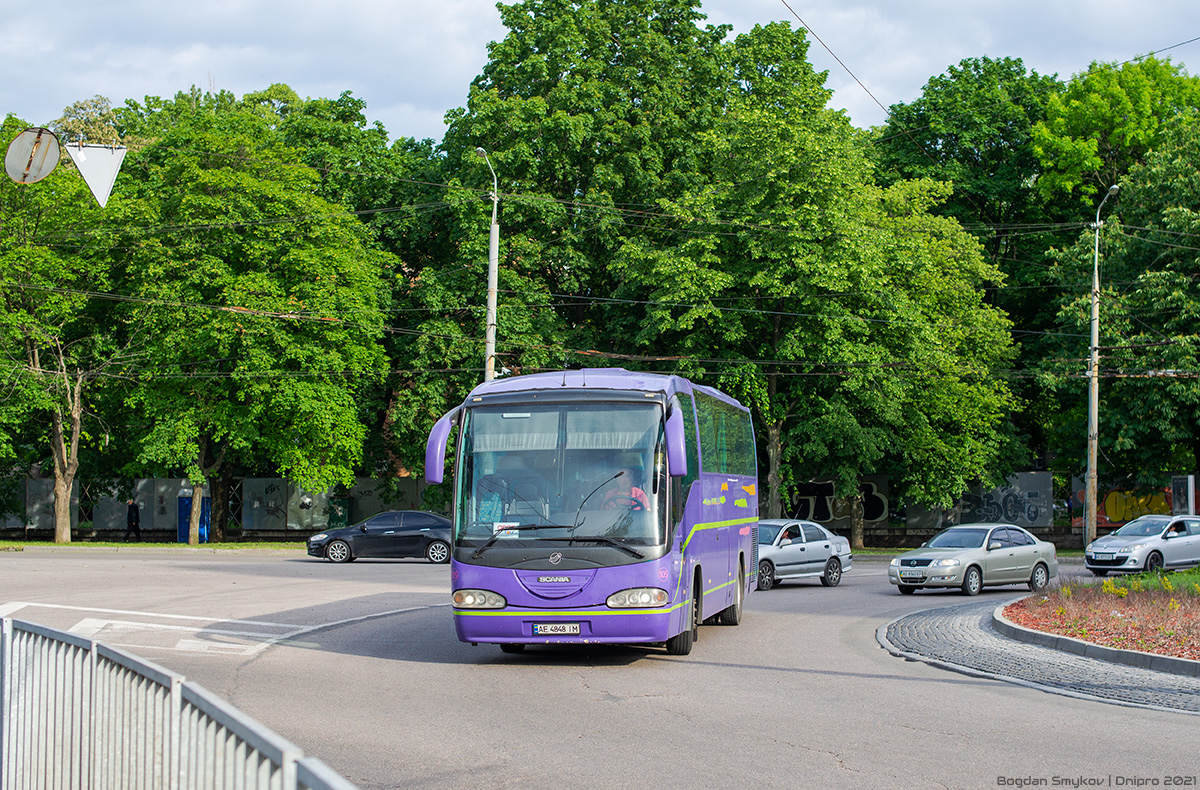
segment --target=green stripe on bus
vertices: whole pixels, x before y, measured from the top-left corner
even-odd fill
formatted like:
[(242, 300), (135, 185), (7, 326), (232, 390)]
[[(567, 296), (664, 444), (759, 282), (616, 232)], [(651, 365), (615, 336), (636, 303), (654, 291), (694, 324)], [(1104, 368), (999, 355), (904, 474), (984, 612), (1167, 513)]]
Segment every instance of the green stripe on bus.
[(730, 581), (712, 588), (703, 592), (704, 596), (714, 593), (732, 585), (736, 583), (736, 580), (730, 580)]
[(734, 526), (751, 523), (755, 523), (759, 520), (758, 517), (749, 517), (725, 521), (701, 523), (695, 525), (689, 533), (683, 544), (682, 549), (686, 550), (688, 544), (694, 535), (699, 531), (730, 526)]

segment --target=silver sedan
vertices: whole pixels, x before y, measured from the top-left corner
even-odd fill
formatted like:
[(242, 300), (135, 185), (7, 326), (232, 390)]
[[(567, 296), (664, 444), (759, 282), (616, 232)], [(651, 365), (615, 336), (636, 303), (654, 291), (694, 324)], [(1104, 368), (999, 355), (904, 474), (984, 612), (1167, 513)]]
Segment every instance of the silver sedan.
[(759, 590), (767, 590), (785, 579), (818, 578), (825, 587), (833, 587), (839, 583), (843, 573), (852, 568), (852, 554), (848, 540), (811, 521), (766, 519), (758, 522), (759, 565), (757, 578)]
[(984, 586), (1018, 584), (1026, 584), (1033, 591), (1041, 590), (1057, 575), (1058, 564), (1055, 544), (1039, 539), (1020, 527), (1009, 524), (985, 524), (957, 525), (942, 531), (918, 548), (893, 558), (889, 566), (889, 580), (902, 594), (911, 594), (918, 589), (959, 587), (965, 595), (977, 595)]
[(1090, 543), (1085, 550), (1085, 565), (1094, 575), (1103, 576), (1111, 571), (1135, 572), (1185, 568), (1200, 564), (1200, 516), (1145, 515)]

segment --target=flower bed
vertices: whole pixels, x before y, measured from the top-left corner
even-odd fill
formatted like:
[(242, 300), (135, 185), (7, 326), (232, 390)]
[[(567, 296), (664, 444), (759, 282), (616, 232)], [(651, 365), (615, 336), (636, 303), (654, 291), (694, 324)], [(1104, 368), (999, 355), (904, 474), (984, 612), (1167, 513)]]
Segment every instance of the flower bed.
[(1135, 650), (1196, 660), (1200, 660), (1200, 572), (1193, 571), (1188, 573), (1148, 574), (1109, 578), (1100, 583), (1065, 582), (1054, 585), (1044, 593), (1031, 596), (1005, 608), (1004, 615), (1012, 622), (1027, 628), (1075, 638), (1114, 648)]

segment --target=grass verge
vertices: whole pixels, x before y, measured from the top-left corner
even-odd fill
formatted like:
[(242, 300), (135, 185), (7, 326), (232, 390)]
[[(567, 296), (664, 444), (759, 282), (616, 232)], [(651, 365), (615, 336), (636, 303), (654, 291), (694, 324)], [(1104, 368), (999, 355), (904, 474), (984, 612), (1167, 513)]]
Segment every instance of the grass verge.
[(1036, 594), (1006, 607), (1005, 616), (1013, 622), (1028, 628), (1071, 637), (1111, 647), (1200, 660), (1200, 568), (1188, 571), (1171, 573), (1148, 573), (1108, 577), (1100, 581), (1058, 581), (1041, 594)]

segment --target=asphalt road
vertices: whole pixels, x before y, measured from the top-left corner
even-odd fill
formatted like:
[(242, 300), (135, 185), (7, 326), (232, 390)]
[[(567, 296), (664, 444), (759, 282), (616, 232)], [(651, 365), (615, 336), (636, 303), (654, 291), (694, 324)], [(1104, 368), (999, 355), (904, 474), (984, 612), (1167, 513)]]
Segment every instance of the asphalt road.
[[(833, 787), (837, 788), (1110, 787), (1197, 786), (1200, 717), (1105, 704), (945, 670), (891, 656), (876, 642), (876, 628), (905, 613), (964, 602), (956, 593), (897, 594), (887, 581), (883, 562), (859, 560), (837, 589), (803, 581), (749, 596), (741, 627), (707, 626), (689, 657), (668, 657), (662, 649), (614, 647), (544, 649), (510, 657), (494, 646), (461, 645), (455, 637), (448, 608), (448, 568), (415, 561), (363, 561), (338, 566), (293, 553), (136, 548), (125, 550), (75, 548), (0, 552), (0, 614), (86, 635), (123, 648), (197, 681), (329, 765), (361, 788), (452, 788)], [(1000, 588), (974, 599), (1001, 602), (1023, 594), (1019, 588)]]

